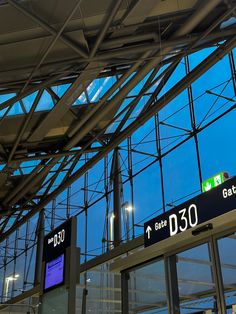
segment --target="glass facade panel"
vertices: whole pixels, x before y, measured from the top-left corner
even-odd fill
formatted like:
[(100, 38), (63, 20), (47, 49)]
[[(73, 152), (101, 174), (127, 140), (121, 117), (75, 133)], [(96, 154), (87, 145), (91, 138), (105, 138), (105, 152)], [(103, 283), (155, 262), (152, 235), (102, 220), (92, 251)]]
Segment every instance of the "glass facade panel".
[(233, 305), (236, 305), (236, 232), (218, 240), (218, 245), (219, 253), (221, 268), (222, 277), (224, 289), (225, 301), (227, 310), (226, 314), (231, 314)]
[(203, 244), (180, 253), (176, 255), (177, 259), (177, 268), (178, 284), (180, 304), (180, 314), (201, 313), (206, 313), (207, 310), (211, 310), (213, 314), (214, 313), (218, 313), (217, 309), (216, 300), (216, 293), (215, 284), (213, 280), (213, 272), (211, 259), (208, 244)]
[(191, 198), (195, 194), (199, 194), (200, 185), (197, 161), (196, 152), (193, 139), (191, 139), (185, 143), (181, 146), (176, 149), (175, 152), (171, 152), (163, 158), (163, 170), (165, 190), (165, 197), (167, 209), (171, 209), (175, 205), (183, 203), (184, 197)]
[[(212, 263), (213, 253), (210, 249), (210, 243), (206, 242), (198, 246), (196, 246), (176, 254), (174, 259), (167, 257), (164, 259), (149, 262), (130, 271), (127, 276), (128, 288), (128, 313), (144, 313), (148, 314), (161, 313), (170, 313), (168, 303), (173, 309), (171, 313), (186, 314), (214, 314), (223, 313), (220, 308), (220, 303), (216, 296), (220, 295), (217, 291), (215, 281), (218, 281), (215, 276), (215, 261)], [(177, 289), (171, 285), (175, 285), (175, 277), (177, 281)], [(170, 272), (165, 264), (170, 263)], [(172, 262), (176, 263), (176, 269), (172, 263)], [(169, 299), (169, 293), (172, 294)], [(219, 290), (219, 282), (217, 286)]]
[(144, 266), (134, 270), (129, 273), (128, 291), (129, 305), (129, 313), (141, 313), (145, 314), (164, 313), (168, 314), (167, 303), (166, 281), (165, 274), (164, 261), (160, 260)]
[(63, 314), (67, 313), (68, 305), (68, 291), (65, 287), (60, 287), (44, 294), (43, 297), (42, 302), (40, 306), (40, 313), (42, 314), (55, 313), (59, 314)]
[(77, 308), (76, 313), (78, 314), (82, 313), (82, 308), (86, 308), (86, 313), (92, 313), (96, 314), (100, 313), (109, 314), (121, 313), (121, 286), (120, 273), (113, 273), (109, 271), (109, 264), (104, 264), (90, 270), (86, 273), (82, 273), (81, 276), (80, 285), (77, 286), (77, 294), (76, 300)]
[[(233, 111), (226, 116), (217, 121), (199, 134), (199, 145), (201, 156), (201, 161), (202, 173), (203, 179), (210, 177), (220, 171), (227, 171), (231, 175), (235, 173), (236, 169), (234, 160), (236, 156), (236, 151), (233, 147), (233, 139), (232, 134), (234, 134), (236, 130), (236, 126), (233, 122), (235, 119), (235, 112)], [(215, 136), (217, 131), (217, 137)]]

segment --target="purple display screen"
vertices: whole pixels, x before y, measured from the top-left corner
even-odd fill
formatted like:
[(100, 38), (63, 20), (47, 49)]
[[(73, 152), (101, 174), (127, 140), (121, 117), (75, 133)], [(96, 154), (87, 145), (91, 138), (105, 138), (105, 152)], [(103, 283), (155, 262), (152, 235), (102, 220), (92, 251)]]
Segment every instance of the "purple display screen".
[(44, 290), (46, 290), (53, 287), (63, 283), (64, 281), (64, 254), (63, 254), (51, 261), (46, 263), (44, 287)]

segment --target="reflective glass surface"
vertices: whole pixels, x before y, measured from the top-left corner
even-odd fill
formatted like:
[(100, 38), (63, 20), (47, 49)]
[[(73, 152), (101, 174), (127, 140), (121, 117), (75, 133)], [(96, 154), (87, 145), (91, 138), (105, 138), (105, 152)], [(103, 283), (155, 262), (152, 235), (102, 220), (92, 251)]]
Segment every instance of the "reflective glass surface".
[(217, 313), (216, 295), (215, 284), (213, 280), (213, 275), (212, 264), (208, 244), (205, 244), (195, 247), (177, 254), (177, 268), (178, 284), (180, 303), (180, 314), (201, 313), (205, 313), (205, 311), (210, 310), (214, 313)]
[(141, 313), (145, 314), (164, 313), (168, 314), (167, 303), (166, 281), (165, 274), (164, 261), (160, 260), (150, 264), (146, 265), (135, 270), (130, 272), (129, 275), (130, 276), (128, 284), (129, 298), (129, 313)]
[(90, 270), (86, 273), (81, 273), (80, 285), (77, 285), (76, 298), (76, 313), (82, 313), (82, 308), (86, 305), (86, 313), (92, 313), (96, 314), (100, 313), (109, 314), (121, 313), (121, 286), (120, 273), (113, 273), (109, 271), (109, 264), (98, 265), (95, 269)]
[(218, 240), (219, 255), (220, 259), (222, 277), (224, 288), (225, 301), (227, 310), (226, 314), (231, 314), (233, 305), (235, 309), (236, 301), (236, 234), (234, 233), (229, 235)]

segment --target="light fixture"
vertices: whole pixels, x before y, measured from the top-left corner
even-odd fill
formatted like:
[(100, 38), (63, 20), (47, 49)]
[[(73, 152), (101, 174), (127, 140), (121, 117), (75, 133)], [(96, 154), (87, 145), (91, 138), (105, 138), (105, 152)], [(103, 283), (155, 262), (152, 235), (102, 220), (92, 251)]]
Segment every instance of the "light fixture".
[(8, 281), (13, 281), (17, 280), (18, 277), (19, 279), (19, 274), (14, 274), (16, 275), (6, 277), (5, 280)]
[(10, 282), (15, 281), (21, 276), (18, 274), (13, 274), (15, 275), (11, 275), (5, 278), (5, 301), (9, 300), (8, 299), (9, 286)]
[(125, 210), (129, 212), (132, 212), (133, 211), (133, 207), (130, 205), (129, 205), (125, 207)]
[(111, 249), (113, 246), (114, 236), (113, 232), (114, 234), (114, 222), (115, 216), (113, 212), (110, 214), (110, 237), (109, 241), (110, 239)]
[(126, 202), (123, 204), (123, 206), (125, 210), (125, 211), (130, 212), (132, 212), (134, 208), (133, 207), (130, 203)]

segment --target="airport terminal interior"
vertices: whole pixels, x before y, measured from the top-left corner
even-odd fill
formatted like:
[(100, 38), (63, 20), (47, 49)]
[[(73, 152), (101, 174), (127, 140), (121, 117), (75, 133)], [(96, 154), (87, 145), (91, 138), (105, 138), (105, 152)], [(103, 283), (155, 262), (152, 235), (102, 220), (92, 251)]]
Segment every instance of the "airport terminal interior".
[(0, 0), (0, 314), (118, 314), (236, 314), (236, 58), (236, 0)]

